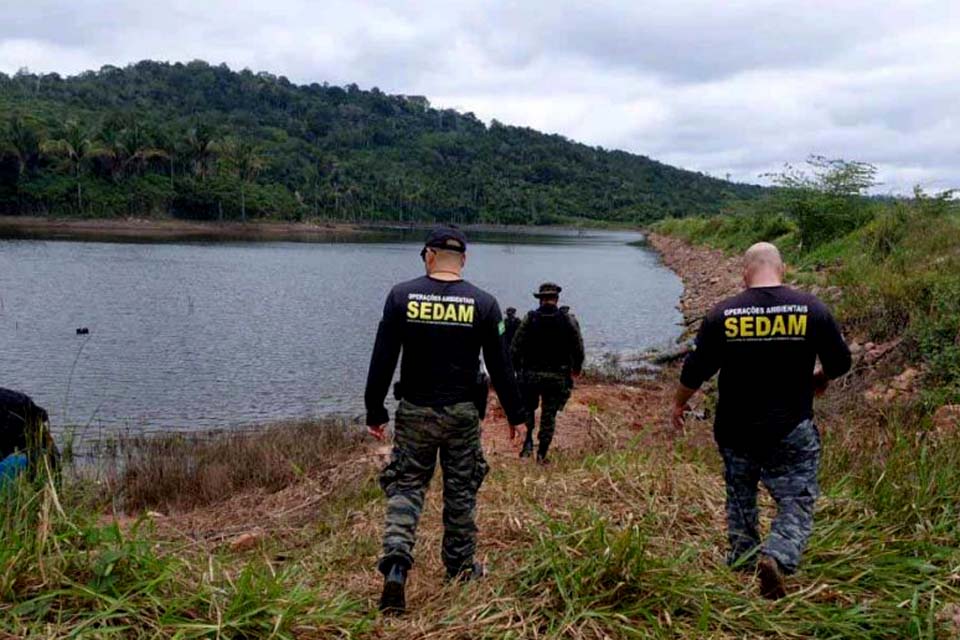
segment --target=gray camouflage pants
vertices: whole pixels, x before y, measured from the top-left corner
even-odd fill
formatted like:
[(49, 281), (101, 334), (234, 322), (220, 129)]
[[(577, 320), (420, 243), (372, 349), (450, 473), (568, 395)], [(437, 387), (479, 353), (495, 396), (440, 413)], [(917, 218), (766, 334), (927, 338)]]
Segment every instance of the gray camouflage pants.
[[(801, 423), (773, 448), (760, 454), (751, 454), (724, 448), (720, 450), (725, 466), (726, 497), (729, 549), (727, 561), (732, 567), (748, 569), (755, 565), (758, 552), (775, 558), (786, 573), (795, 573), (812, 530), (814, 506), (819, 493), (817, 477), (820, 452), (819, 432), (813, 422), (808, 420)], [(777, 513), (772, 523), (770, 533), (762, 545), (759, 537), (757, 500), (758, 482), (762, 482), (777, 504)]]
[(391, 460), (380, 475), (380, 483), (387, 497), (386, 519), (382, 556), (378, 568), (385, 574), (393, 563), (401, 563), (408, 567), (412, 565), (416, 530), (423, 508), (424, 497), (434, 472), (438, 455), (443, 476), (443, 516), (444, 532), (441, 556), (449, 574), (453, 575), (472, 565), (476, 544), (475, 508), (477, 492), (489, 468), (482, 454), (477, 408), (471, 403), (461, 403), (439, 408), (421, 407), (402, 400), (395, 415), (395, 439)]

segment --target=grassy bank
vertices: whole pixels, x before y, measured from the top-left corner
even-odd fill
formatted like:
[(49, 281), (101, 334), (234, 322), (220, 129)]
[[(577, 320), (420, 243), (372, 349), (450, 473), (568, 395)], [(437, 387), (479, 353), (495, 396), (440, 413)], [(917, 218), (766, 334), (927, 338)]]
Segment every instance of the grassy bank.
[[(374, 479), (375, 465), (340, 482), (298, 526), (272, 529), (250, 546), (198, 540), (171, 515), (112, 522), (79, 501), (75, 488), (23, 487), (14, 502), (4, 502), (0, 530), (0, 630), (14, 637), (294, 637), (595, 638), (646, 637), (947, 638), (960, 605), (957, 492), (960, 482), (960, 442), (954, 435), (939, 440), (918, 438), (916, 427), (894, 417), (869, 432), (851, 433), (849, 424), (831, 423), (825, 433), (824, 496), (804, 569), (791, 583), (792, 595), (777, 604), (759, 600), (750, 577), (732, 573), (723, 565), (723, 492), (717, 457), (699, 432), (669, 441), (652, 425), (638, 431), (600, 403), (593, 410), (605, 431), (635, 434), (626, 448), (597, 438), (586, 452), (562, 455), (549, 472), (508, 459), (496, 464), (481, 494), (481, 553), (492, 571), (487, 580), (461, 588), (442, 584), (436, 550), (440, 539), (438, 492), (431, 492), (420, 536), (419, 559), (410, 592), (411, 614), (400, 620), (382, 620), (373, 610), (379, 582), (372, 568), (377, 553), (383, 503)], [(265, 525), (271, 506), (265, 506), (256, 525)]]

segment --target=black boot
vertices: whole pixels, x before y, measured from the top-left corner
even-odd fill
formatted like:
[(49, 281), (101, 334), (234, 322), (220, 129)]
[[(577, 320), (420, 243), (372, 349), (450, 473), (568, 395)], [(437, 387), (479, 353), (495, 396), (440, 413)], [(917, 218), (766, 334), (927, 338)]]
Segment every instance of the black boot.
[(538, 464), (545, 465), (549, 464), (547, 457), (548, 446), (546, 446), (541, 442), (536, 455), (536, 460)]
[(525, 440), (522, 448), (520, 452), (520, 458), (527, 458), (531, 456), (533, 451), (533, 442), (530, 440)]
[(405, 584), (407, 577), (407, 567), (399, 563), (394, 563), (385, 574), (383, 589), (379, 605), (379, 608), (383, 613), (397, 615), (404, 613), (406, 609), (405, 600)]
[(532, 456), (534, 444), (533, 439), (533, 434), (534, 428), (528, 426), (526, 435), (520, 454), (520, 458), (526, 458)]
[(466, 583), (483, 577), (487, 574), (484, 565), (479, 562), (475, 562), (466, 565), (459, 570), (452, 572), (448, 569), (447, 576), (447, 581), (456, 581), (460, 583)]

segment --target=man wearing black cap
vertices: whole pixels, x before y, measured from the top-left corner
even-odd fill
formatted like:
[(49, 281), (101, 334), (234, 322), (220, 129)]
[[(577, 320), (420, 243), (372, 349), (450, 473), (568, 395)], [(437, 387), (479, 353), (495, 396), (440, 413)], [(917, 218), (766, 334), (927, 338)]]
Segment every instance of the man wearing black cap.
[(401, 399), (395, 415), (395, 439), (390, 462), (380, 475), (380, 484), (388, 498), (382, 556), (378, 567), (385, 577), (380, 610), (397, 613), (405, 609), (404, 588), (408, 570), (412, 565), (416, 528), (422, 511), (424, 496), (435, 469), (438, 452), (443, 476), (443, 524), (442, 558), (449, 579), (466, 580), (482, 575), (483, 567), (474, 561), (476, 542), (475, 508), (477, 492), (488, 470), (481, 448), (478, 407), (475, 403), (480, 376), (479, 358), (482, 350), (485, 365), (511, 427), (525, 421), (523, 405), (502, 341), (504, 326), (496, 298), (461, 278), (466, 255), (466, 238), (458, 228), (446, 226), (431, 230), (420, 253), (427, 275), (396, 285), (387, 296), (369, 368), (365, 394), (368, 431), (382, 441), (389, 416), (383, 404), (402, 350), (397, 396)]
[(559, 295), (563, 288), (553, 283), (543, 283), (533, 295), (541, 301), (539, 308), (529, 312), (519, 328), (510, 348), (513, 363), (520, 376), (522, 392), (527, 414), (527, 432), (520, 456), (529, 457), (533, 450), (533, 435), (535, 427), (535, 412), (538, 405), (541, 409), (539, 440), (537, 461), (544, 464), (554, 434), (556, 415), (568, 401), (573, 385), (572, 377), (580, 374), (584, 359), (584, 348), (579, 326), (570, 316), (558, 309)]

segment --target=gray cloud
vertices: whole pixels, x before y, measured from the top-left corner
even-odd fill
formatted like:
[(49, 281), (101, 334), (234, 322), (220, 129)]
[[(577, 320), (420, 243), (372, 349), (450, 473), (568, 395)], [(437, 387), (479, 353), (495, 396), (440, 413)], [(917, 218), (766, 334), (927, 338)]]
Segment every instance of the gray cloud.
[(179, 60), (202, 59), (281, 74), (299, 82), (357, 83), (391, 92), (427, 94), (435, 104), (476, 112), (479, 117), (534, 127), (592, 144), (620, 148), (716, 175), (758, 182), (758, 175), (815, 153), (873, 162), (879, 166), (884, 191), (907, 192), (916, 182), (933, 189), (960, 185), (957, 106), (960, 95), (956, 59), (960, 58), (960, 6), (950, 0), (907, 2), (747, 0), (725, 3), (704, 0), (676, 1), (561, 3), (537, 0), (476, 3), (457, 0), (369, 1), (365, 2), (292, 0), (253, 3), (219, 0), (146, 3), (129, 0), (38, 0), (7, 8), (0, 29), (0, 70), (13, 74), (19, 67), (70, 74), (107, 64), (121, 65), (142, 59)]

